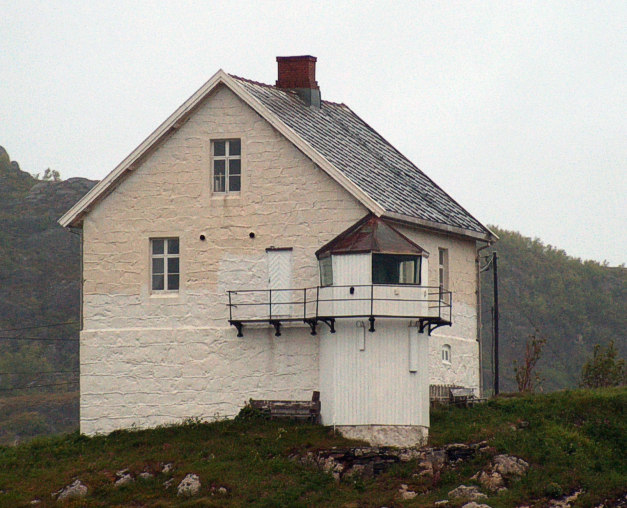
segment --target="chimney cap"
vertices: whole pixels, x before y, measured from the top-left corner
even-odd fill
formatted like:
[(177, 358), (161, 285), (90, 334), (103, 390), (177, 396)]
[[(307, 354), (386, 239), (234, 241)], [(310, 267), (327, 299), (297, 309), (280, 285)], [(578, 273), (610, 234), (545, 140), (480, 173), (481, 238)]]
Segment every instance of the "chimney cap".
[(276, 59), (277, 62), (286, 61), (297, 61), (306, 60), (315, 62), (317, 61), (317, 57), (310, 55), (303, 55), (301, 56), (277, 56)]

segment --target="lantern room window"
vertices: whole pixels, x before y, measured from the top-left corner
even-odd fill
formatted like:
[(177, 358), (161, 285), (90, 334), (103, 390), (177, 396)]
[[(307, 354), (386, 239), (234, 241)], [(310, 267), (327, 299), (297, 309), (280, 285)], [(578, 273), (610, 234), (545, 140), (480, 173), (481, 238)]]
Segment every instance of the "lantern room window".
[(421, 256), (372, 253), (372, 280), (373, 284), (409, 284), (420, 285), (421, 263)]

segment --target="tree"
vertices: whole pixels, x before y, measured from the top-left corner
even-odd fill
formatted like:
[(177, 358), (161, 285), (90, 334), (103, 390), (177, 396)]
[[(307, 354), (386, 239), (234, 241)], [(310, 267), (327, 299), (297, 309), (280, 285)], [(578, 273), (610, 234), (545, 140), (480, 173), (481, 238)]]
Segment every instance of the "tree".
[(523, 365), (519, 365), (518, 361), (514, 360), (514, 366), (515, 376), (519, 392), (533, 392), (535, 388), (539, 385), (541, 379), (536, 370), (536, 366), (541, 356), (543, 348), (547, 339), (538, 338), (537, 333), (530, 335), (526, 343), (525, 353), (522, 364)]
[(584, 364), (582, 371), (582, 377), (581, 386), (587, 388), (594, 388), (614, 386), (619, 386), (627, 384), (627, 375), (624, 359), (619, 358), (612, 339), (605, 349), (599, 344), (594, 345), (593, 357)]
[(47, 181), (54, 181), (56, 182), (61, 180), (59, 171), (55, 170), (51, 170), (50, 168), (47, 168), (44, 173), (42, 180)]

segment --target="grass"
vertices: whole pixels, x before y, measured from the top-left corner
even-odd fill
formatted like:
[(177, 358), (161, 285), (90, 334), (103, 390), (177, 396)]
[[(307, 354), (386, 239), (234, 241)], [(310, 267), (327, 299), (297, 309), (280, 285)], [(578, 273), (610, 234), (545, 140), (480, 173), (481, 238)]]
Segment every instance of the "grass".
[[(53, 505), (50, 494), (78, 478), (91, 488), (87, 498), (66, 506), (261, 506), (430, 506), (460, 484), (473, 484), (469, 477), (486, 466), (492, 456), (484, 454), (446, 469), (436, 478), (417, 477), (417, 462), (402, 463), (371, 480), (353, 479), (336, 483), (330, 475), (290, 459), (292, 454), (357, 444), (333, 434), (332, 429), (319, 426), (249, 419), (204, 423), (191, 421), (182, 425), (142, 431), (119, 431), (106, 436), (86, 437), (75, 433), (65, 436), (42, 438), (14, 447), (0, 447), (0, 506), (25, 506), (35, 497)], [(544, 507), (550, 499), (583, 487), (585, 493), (578, 501), (578, 506), (591, 506), (627, 492), (627, 466), (624, 452), (627, 448), (627, 427), (625, 416), (627, 388), (591, 391), (576, 390), (545, 395), (500, 398), (471, 409), (443, 408), (432, 411), (431, 441), (434, 445), (487, 440), (495, 453), (509, 453), (523, 458), (531, 464), (529, 473), (504, 493), (491, 495), (486, 504), (496, 508), (530, 503)], [(190, 499), (176, 498), (176, 485), (190, 471), (198, 474), (202, 483), (201, 493)], [(126, 467), (136, 475), (145, 470), (155, 473), (154, 478), (118, 487), (113, 486), (116, 471)], [(410, 501), (400, 500), (399, 487), (404, 483), (420, 495)], [(171, 475), (161, 475), (161, 464), (169, 462), (176, 467)], [(171, 476), (175, 479), (174, 486), (166, 490), (162, 483)], [(219, 486), (228, 489), (225, 495), (217, 493)]]

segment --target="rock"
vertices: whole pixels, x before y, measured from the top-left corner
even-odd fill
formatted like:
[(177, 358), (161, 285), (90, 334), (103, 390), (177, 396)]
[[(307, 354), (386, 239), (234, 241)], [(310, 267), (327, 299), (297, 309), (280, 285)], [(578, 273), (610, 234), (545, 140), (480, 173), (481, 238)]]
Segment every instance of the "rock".
[(163, 483), (164, 486), (166, 490), (170, 488), (173, 484), (175, 479), (171, 478), (169, 479)]
[(482, 471), (478, 476), (478, 478), (473, 477), (472, 479), (477, 479), (481, 486), (489, 490), (493, 491), (497, 491), (504, 487), (505, 483), (503, 477), (500, 473), (495, 471), (491, 473), (485, 472)]
[(168, 474), (172, 472), (174, 468), (172, 463), (166, 463), (167, 464), (164, 464), (161, 472), (163, 473), (161, 474)]
[(138, 475), (138, 479), (139, 478), (143, 480), (147, 480), (153, 478), (154, 476), (152, 473), (145, 471)]
[(422, 457), (422, 453), (418, 450), (413, 448), (407, 448), (405, 449), (401, 449), (399, 453), (398, 452), (398, 457), (401, 462), (407, 462), (412, 460), (416, 460)]
[(434, 503), (434, 506), (445, 506), (449, 504), (449, 501), (447, 500), (439, 500)]
[(35, 500), (31, 500), (29, 504), (32, 505), (36, 505), (41, 504), (42, 501), (39, 499), (33, 499)]
[(219, 487), (217, 490), (218, 493), (222, 495), (226, 495), (228, 492), (226, 488), (224, 487)]
[(425, 460), (431, 463), (433, 469), (441, 469), (446, 462), (447, 458), (447, 453), (443, 450), (433, 449), (428, 451), (426, 455)]
[(504, 476), (521, 476), (525, 474), (529, 468), (529, 464), (523, 460), (517, 457), (508, 455), (499, 455), (494, 457), (493, 461), (494, 463), (494, 470)]
[(53, 497), (57, 497), (57, 500), (60, 501), (72, 499), (82, 498), (86, 496), (88, 492), (88, 488), (81, 481), (77, 479), (72, 484), (68, 485), (56, 493), (53, 494)]
[(556, 500), (552, 500), (549, 506), (552, 508), (570, 508), (572, 505), (583, 492), (583, 490), (579, 490), (568, 496), (563, 497), (562, 499)]
[(183, 479), (180, 483), (177, 488), (177, 496), (191, 496), (195, 495), (199, 492), (201, 485), (198, 475), (192, 473), (188, 473)]
[(474, 447), (464, 444), (458, 443), (446, 445), (445, 449), (448, 460), (451, 461), (466, 460), (470, 458), (475, 454), (476, 450)]
[(463, 505), (462, 508), (492, 508), (488, 505), (484, 504), (479, 504), (473, 501)]
[(135, 480), (134, 479), (130, 473), (126, 473), (121, 476), (115, 481), (115, 486), (121, 486), (126, 484), (131, 483)]
[(408, 485), (404, 484), (403, 483), (400, 487), (399, 492), (401, 494), (401, 498), (404, 500), (409, 500), (415, 498), (417, 495), (417, 493), (413, 491), (408, 490)]
[(488, 498), (486, 494), (481, 493), (477, 487), (473, 486), (467, 486), (461, 485), (448, 493), (449, 498), (454, 499), (461, 499), (476, 500)]
[(419, 476), (433, 476), (434, 472), (432, 463), (427, 461), (425, 461), (419, 463), (419, 467), (423, 470), (419, 473)]

